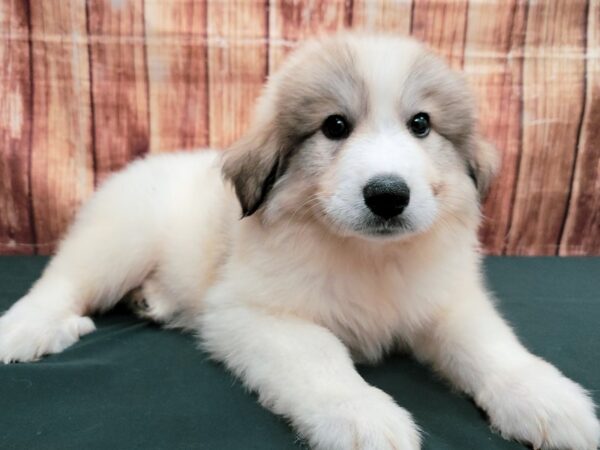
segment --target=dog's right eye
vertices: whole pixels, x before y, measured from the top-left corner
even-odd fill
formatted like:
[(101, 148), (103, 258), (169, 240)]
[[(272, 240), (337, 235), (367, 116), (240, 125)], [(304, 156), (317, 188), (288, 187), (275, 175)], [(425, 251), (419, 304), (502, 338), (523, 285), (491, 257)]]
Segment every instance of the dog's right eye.
[(346, 138), (350, 133), (350, 126), (347, 121), (343, 116), (339, 115), (332, 115), (327, 117), (321, 126), (321, 130), (325, 136), (329, 139), (334, 140), (338, 140)]
[(427, 113), (421, 112), (412, 117), (407, 124), (413, 135), (419, 138), (425, 138), (429, 134), (431, 126), (429, 116)]

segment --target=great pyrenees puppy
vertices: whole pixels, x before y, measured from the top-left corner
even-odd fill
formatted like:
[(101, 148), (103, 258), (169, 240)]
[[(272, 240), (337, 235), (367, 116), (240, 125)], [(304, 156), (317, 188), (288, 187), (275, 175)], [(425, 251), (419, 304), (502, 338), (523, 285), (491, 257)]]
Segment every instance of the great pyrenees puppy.
[(44, 354), (61, 352), (95, 327), (88, 315), (109, 309), (127, 293), (140, 315), (168, 326), (197, 332), (205, 349), (258, 394), (261, 404), (286, 418), (314, 449), (419, 449), (420, 431), (409, 413), (384, 392), (367, 384), (356, 372), (353, 361), (375, 362), (400, 347), (408, 349), (476, 401), (502, 436), (530, 443), (537, 449), (596, 450), (600, 431), (593, 404), (586, 391), (550, 364), (528, 352), (496, 310), (483, 282), (477, 233), (481, 200), (496, 170), (497, 154), (477, 133), (473, 102), (464, 79), (415, 41), (392, 37), (343, 34), (304, 44), (269, 81), (260, 99), (251, 129), (227, 152), (204, 151), (154, 156), (138, 161), (105, 183), (82, 210), (39, 281), (0, 320), (0, 361), (34, 361)]

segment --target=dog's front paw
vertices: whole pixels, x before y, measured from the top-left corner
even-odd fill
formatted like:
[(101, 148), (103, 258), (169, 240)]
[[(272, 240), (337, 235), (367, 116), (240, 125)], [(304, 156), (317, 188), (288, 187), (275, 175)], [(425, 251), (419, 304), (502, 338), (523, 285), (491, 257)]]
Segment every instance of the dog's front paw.
[(536, 360), (508, 376), (497, 377), (484, 392), (478, 395), (476, 400), (488, 413), (493, 427), (505, 437), (531, 444), (535, 449), (551, 450), (597, 450), (600, 438), (600, 424), (595, 415), (593, 403), (585, 390), (579, 385), (562, 375), (556, 368), (542, 360)]
[(349, 449), (364, 450), (418, 450), (420, 446), (420, 437), (418, 429), (408, 412), (399, 406), (386, 394), (376, 388), (370, 388), (349, 398), (333, 400), (328, 399), (317, 414), (312, 414), (300, 425), (301, 431), (307, 438), (312, 448), (320, 450), (345, 450)]
[(95, 329), (93, 322), (89, 317), (83, 317), (70, 312), (61, 311), (49, 309), (39, 305), (28, 302), (26, 298), (20, 301), (8, 310), (0, 319), (0, 361), (6, 364), (13, 362), (24, 362), (37, 360), (44, 354), (58, 353), (76, 342), (81, 336), (91, 332)]

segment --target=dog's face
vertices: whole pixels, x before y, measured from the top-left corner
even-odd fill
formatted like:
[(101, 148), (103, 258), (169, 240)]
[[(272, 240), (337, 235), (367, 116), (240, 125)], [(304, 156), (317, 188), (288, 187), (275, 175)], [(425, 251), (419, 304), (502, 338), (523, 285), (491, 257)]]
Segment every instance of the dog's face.
[(491, 147), (477, 137), (471, 96), (463, 79), (416, 42), (399, 38), (344, 35), (306, 44), (292, 55), (281, 70), (270, 80), (257, 108), (257, 118), (251, 130), (226, 153), (223, 169), (225, 176), (233, 182), (245, 217), (259, 211), (268, 222), (284, 217), (294, 220), (315, 220), (337, 234), (374, 238), (403, 238), (425, 231), (437, 222), (477, 211), (478, 197), (486, 190), (495, 169), (495, 155)]

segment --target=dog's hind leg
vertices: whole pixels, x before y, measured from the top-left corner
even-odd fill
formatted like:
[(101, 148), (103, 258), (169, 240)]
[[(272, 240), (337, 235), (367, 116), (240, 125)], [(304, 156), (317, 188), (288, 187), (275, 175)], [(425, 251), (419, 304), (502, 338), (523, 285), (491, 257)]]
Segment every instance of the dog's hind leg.
[(131, 291), (127, 297), (127, 303), (132, 311), (140, 318), (162, 324), (168, 324), (174, 320), (181, 312), (178, 303), (174, 301), (161, 285), (156, 278), (150, 276), (145, 280), (141, 286)]
[(162, 219), (161, 208), (161, 180), (154, 172), (154, 166), (148, 161), (140, 161), (109, 180), (79, 213), (75, 222), (41, 277), (27, 294), (8, 310), (0, 319), (0, 360), (4, 363), (35, 360), (44, 354), (57, 353), (77, 341), (79, 337), (94, 330), (94, 325), (88, 315), (111, 307), (128, 291), (141, 284), (156, 263)]

